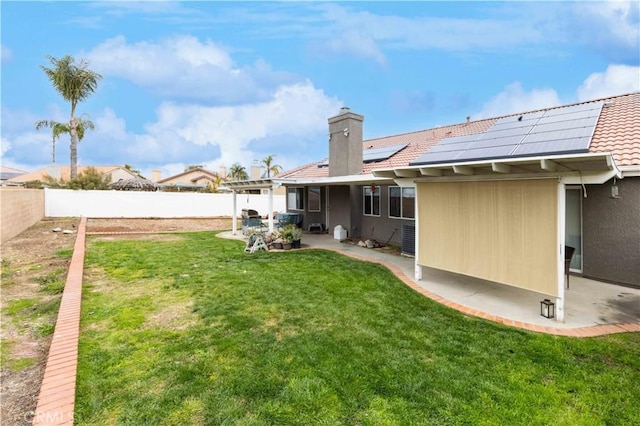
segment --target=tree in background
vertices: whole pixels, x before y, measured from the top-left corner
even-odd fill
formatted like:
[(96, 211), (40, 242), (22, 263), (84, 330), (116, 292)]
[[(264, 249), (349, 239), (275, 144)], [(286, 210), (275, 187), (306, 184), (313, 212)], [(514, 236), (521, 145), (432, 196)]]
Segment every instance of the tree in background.
[[(52, 128), (52, 163), (55, 164), (55, 148), (56, 140), (63, 134), (70, 134), (70, 129), (68, 123), (62, 123), (51, 120), (40, 120), (35, 123), (36, 130), (39, 130), (44, 127)], [(79, 142), (83, 139), (85, 134), (85, 130), (94, 130), (95, 128), (93, 121), (77, 118), (77, 135)]]
[(77, 157), (78, 129), (79, 119), (75, 116), (76, 108), (79, 102), (86, 100), (90, 95), (94, 93), (102, 76), (88, 68), (88, 64), (82, 59), (77, 65), (73, 57), (67, 55), (59, 59), (52, 56), (46, 56), (53, 66), (50, 68), (43, 66), (40, 67), (45, 73), (51, 82), (53, 86), (64, 99), (69, 102), (71, 107), (69, 124), (70, 144), (70, 175), (71, 181), (77, 177)]
[(100, 172), (93, 167), (87, 167), (84, 172), (80, 173), (76, 178), (69, 181), (54, 178), (48, 175), (44, 175), (44, 182), (36, 181), (29, 182), (30, 186), (27, 187), (38, 188), (47, 187), (47, 188), (83, 190), (107, 190), (112, 177)]
[(206, 191), (204, 192), (218, 193), (219, 189), (222, 184), (223, 180), (222, 176), (218, 173), (213, 172), (214, 176), (214, 177), (212, 181), (211, 182), (207, 182), (206, 187)]
[(83, 172), (79, 174), (75, 179), (71, 179), (67, 186), (70, 189), (95, 190), (105, 190), (109, 189), (108, 186), (111, 181), (111, 176), (97, 171), (94, 167), (87, 167)]
[(248, 175), (245, 167), (240, 165), (239, 163), (234, 163), (231, 167), (228, 176), (230, 180), (239, 181), (244, 180), (248, 180)]
[(282, 167), (278, 164), (274, 164), (274, 155), (270, 155), (262, 159), (262, 167), (265, 171), (262, 175), (262, 177), (270, 178), (272, 176), (276, 176), (282, 171)]
[(125, 164), (124, 167), (127, 170), (141, 178), (145, 179), (145, 177), (141, 174), (140, 170), (133, 168), (134, 167), (128, 164)]

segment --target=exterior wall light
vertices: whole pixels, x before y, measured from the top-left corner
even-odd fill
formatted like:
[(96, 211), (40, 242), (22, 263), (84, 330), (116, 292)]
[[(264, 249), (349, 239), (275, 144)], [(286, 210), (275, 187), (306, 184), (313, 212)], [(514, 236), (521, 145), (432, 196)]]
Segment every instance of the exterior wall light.
[(610, 198), (616, 199), (620, 198), (619, 194), (619, 190), (615, 176), (613, 182), (611, 189), (611, 196)]
[(540, 315), (546, 318), (554, 318), (555, 314), (555, 304), (549, 299), (545, 299), (540, 302)]

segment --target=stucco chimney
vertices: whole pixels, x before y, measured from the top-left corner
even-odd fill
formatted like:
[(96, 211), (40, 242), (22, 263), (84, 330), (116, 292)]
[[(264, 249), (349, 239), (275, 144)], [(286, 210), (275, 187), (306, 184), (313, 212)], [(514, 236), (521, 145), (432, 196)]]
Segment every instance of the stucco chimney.
[(154, 182), (159, 182), (162, 178), (162, 174), (161, 170), (156, 169), (152, 169), (154, 170), (151, 170), (151, 181)]
[(254, 160), (253, 164), (251, 166), (251, 174), (250, 179), (255, 180), (260, 179), (261, 177), (261, 167), (258, 161), (259, 160)]
[(60, 166), (52, 165), (47, 168), (47, 170), (46, 174), (53, 178), (57, 180), (61, 180), (61, 170)]
[(363, 126), (364, 116), (351, 112), (349, 108), (343, 106), (337, 116), (328, 119), (329, 129), (329, 176), (343, 176), (360, 174), (362, 172), (363, 154)]
[(226, 166), (222, 165), (219, 168), (219, 174), (222, 179), (226, 179), (227, 175), (227, 170)]

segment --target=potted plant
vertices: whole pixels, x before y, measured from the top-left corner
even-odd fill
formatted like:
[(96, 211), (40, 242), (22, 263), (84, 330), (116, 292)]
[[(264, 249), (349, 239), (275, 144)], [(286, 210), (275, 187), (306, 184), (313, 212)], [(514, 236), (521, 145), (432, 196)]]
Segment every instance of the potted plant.
[(280, 236), (282, 240), (283, 248), (284, 249), (286, 250), (291, 249), (293, 238), (293, 231), (294, 225), (288, 224), (282, 230)]
[(292, 239), (292, 248), (299, 248), (301, 247), (301, 243), (302, 229), (296, 226), (295, 225), (291, 231)]
[(271, 235), (271, 239), (270, 243), (274, 249), (282, 249), (282, 242), (283, 242), (279, 231), (275, 230), (269, 235)]
[(283, 249), (283, 240), (280, 236), (273, 241), (273, 248), (276, 249)]

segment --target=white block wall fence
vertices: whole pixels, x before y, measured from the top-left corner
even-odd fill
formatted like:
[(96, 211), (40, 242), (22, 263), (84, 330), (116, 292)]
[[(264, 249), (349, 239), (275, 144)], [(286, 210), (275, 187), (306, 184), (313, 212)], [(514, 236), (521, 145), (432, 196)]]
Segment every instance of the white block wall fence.
[[(121, 191), (45, 189), (45, 217), (52, 217), (125, 218), (171, 218), (204, 217), (231, 217), (233, 209), (233, 194), (220, 194), (212, 193)], [(236, 194), (236, 217), (240, 217), (243, 209), (252, 209), (257, 211), (260, 215), (265, 216), (269, 213), (269, 194)], [(286, 211), (286, 197), (282, 195), (273, 195), (273, 211)]]

